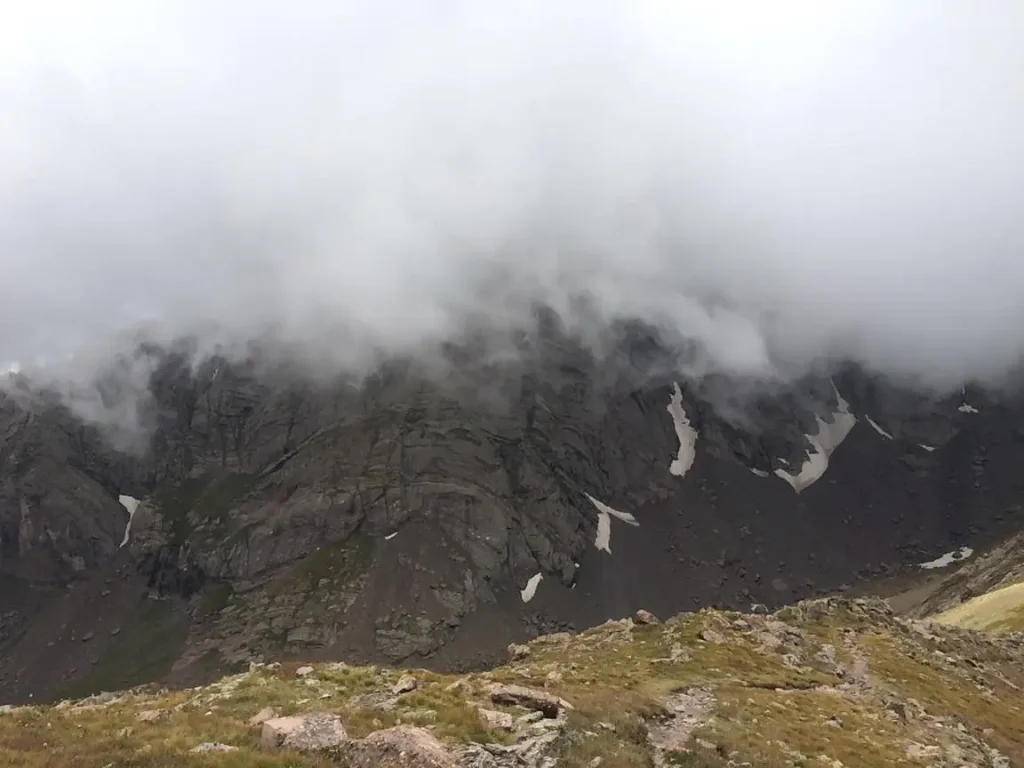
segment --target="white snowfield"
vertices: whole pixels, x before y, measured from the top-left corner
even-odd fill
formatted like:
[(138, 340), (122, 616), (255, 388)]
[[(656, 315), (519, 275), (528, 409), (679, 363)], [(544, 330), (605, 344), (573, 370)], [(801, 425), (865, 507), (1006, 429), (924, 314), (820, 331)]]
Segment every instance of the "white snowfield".
[(128, 513), (129, 517), (124, 533), (123, 540), (119, 546), (124, 547), (129, 541), (132, 522), (135, 513), (140, 503), (139, 500), (127, 495), (120, 495), (118, 500)]
[(611, 517), (614, 517), (630, 525), (639, 526), (639, 523), (633, 515), (613, 509), (587, 494), (588, 498), (598, 511), (598, 528), (595, 540), (595, 547), (610, 554)]
[(691, 425), (682, 403), (682, 393), (678, 381), (675, 385), (667, 410), (672, 419), (679, 444), (677, 455), (670, 465), (670, 473), (683, 478), (692, 466), (695, 458), (695, 448), (698, 432)]
[(543, 577), (542, 574), (538, 572), (528, 580), (526, 586), (521, 592), (521, 596), (522, 602), (527, 603), (533, 598), (540, 583)]
[(833, 385), (839, 407), (832, 415), (832, 423), (827, 422), (816, 416), (818, 428), (816, 434), (805, 436), (813, 448), (797, 473), (792, 473), (777, 468), (774, 473), (788, 482), (798, 494), (821, 478), (827, 469), (830, 455), (845, 439), (856, 423), (856, 418), (849, 410), (849, 406)]
[(974, 551), (971, 547), (961, 547), (960, 549), (946, 553), (934, 560), (919, 564), (920, 568), (929, 570), (934, 569), (944, 568), (967, 559), (973, 555)]

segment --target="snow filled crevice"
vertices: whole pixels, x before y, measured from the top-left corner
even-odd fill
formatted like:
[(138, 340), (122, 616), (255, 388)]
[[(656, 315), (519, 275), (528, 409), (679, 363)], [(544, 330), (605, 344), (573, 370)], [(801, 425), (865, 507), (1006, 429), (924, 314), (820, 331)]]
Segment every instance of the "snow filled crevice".
[(698, 432), (691, 425), (688, 417), (683, 407), (682, 392), (679, 383), (674, 383), (674, 389), (667, 410), (672, 419), (677, 437), (679, 441), (679, 447), (675, 458), (670, 465), (669, 473), (683, 478), (692, 466), (695, 458), (695, 448)]
[(973, 555), (974, 551), (971, 547), (960, 547), (962, 548), (944, 554), (934, 560), (919, 564), (920, 568), (929, 570), (943, 568), (964, 561)]
[(892, 434), (887, 431), (874, 421), (869, 415), (865, 417), (871, 427), (879, 434), (885, 438), (889, 440), (893, 440)]
[(521, 596), (522, 602), (527, 603), (533, 598), (542, 579), (542, 574), (539, 572), (528, 580), (525, 586), (521, 591)]
[(962, 388), (961, 392), (962, 398), (962, 403), (958, 409), (959, 412), (969, 414), (978, 414), (979, 410), (967, 402), (967, 397), (966, 388)]
[(849, 405), (842, 397), (833, 384), (833, 388), (839, 407), (833, 412), (831, 424), (816, 415), (817, 427), (817, 434), (805, 436), (812, 449), (797, 473), (792, 473), (777, 468), (774, 473), (788, 482), (798, 494), (821, 478), (827, 469), (830, 455), (845, 439), (856, 423), (856, 418), (849, 410)]
[(127, 495), (120, 495), (118, 501), (125, 508), (129, 516), (124, 533), (123, 540), (119, 546), (124, 547), (129, 541), (132, 522), (135, 513), (140, 503), (139, 500)]
[(610, 554), (611, 518), (614, 517), (630, 525), (639, 526), (639, 523), (633, 515), (611, 508), (588, 494), (587, 497), (599, 512), (597, 534), (595, 538), (595, 547)]

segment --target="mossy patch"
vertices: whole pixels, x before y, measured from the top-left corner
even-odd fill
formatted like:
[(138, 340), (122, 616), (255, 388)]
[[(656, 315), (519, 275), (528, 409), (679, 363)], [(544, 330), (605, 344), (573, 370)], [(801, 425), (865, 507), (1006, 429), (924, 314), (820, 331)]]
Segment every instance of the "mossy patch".
[(198, 604), (196, 608), (196, 618), (203, 619), (217, 615), (229, 605), (234, 594), (234, 590), (230, 584), (213, 584), (204, 587), (200, 594)]
[(367, 571), (371, 561), (373, 548), (373, 539), (357, 531), (344, 540), (324, 545), (308, 555), (296, 564), (292, 571), (292, 578), (307, 591), (316, 590), (324, 581), (333, 586), (344, 586)]
[(254, 475), (243, 473), (232, 473), (221, 476), (208, 475), (186, 478), (172, 486), (155, 493), (156, 508), (163, 520), (171, 546), (180, 547), (194, 540), (220, 540), (235, 532), (236, 526), (232, 525), (230, 513), (235, 506), (253, 490), (257, 479)]

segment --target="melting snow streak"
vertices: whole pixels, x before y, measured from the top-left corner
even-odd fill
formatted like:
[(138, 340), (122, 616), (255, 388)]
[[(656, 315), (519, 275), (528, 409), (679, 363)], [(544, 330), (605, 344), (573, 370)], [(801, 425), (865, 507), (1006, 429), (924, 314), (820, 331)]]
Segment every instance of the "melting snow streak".
[(606, 505), (587, 494), (587, 497), (599, 512), (597, 534), (595, 540), (595, 547), (610, 554), (611, 517), (614, 517), (633, 526), (639, 526), (638, 522), (633, 515), (616, 510)]
[(878, 424), (870, 417), (866, 417), (866, 419), (872, 428), (882, 436), (888, 440), (892, 440), (893, 436)]
[(843, 441), (856, 423), (856, 417), (850, 413), (848, 404), (833, 385), (839, 407), (833, 414), (831, 424), (816, 416), (818, 428), (816, 435), (805, 435), (813, 448), (798, 472), (794, 475), (781, 469), (775, 469), (777, 475), (791, 484), (798, 494), (819, 479), (827, 469), (830, 455)]
[(542, 579), (542, 573), (537, 573), (529, 579), (525, 587), (521, 592), (522, 601), (525, 603), (529, 602), (534, 596), (539, 585)]
[(679, 383), (674, 383), (674, 390), (667, 409), (672, 419), (679, 442), (679, 448), (676, 457), (670, 465), (670, 473), (679, 477), (684, 477), (693, 464), (695, 457), (695, 446), (698, 434), (696, 430), (692, 427), (683, 407), (681, 389)]
[(919, 567), (923, 569), (934, 569), (943, 568), (966, 559), (973, 555), (973, 549), (969, 547), (961, 547), (960, 549), (945, 554), (935, 560), (920, 564)]
[(119, 546), (124, 547), (129, 541), (132, 520), (140, 502), (133, 497), (125, 495), (120, 495), (118, 500), (127, 511), (129, 516), (126, 526), (122, 542)]

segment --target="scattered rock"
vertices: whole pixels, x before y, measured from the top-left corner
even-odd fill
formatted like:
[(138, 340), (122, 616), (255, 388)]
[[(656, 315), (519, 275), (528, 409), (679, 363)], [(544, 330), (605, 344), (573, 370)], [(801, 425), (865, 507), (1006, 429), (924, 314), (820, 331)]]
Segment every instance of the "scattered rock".
[(648, 739), (655, 748), (668, 751), (685, 750), (693, 734), (707, 722), (714, 705), (714, 697), (708, 690), (694, 689), (689, 691), (678, 692), (670, 696), (663, 704), (668, 716), (664, 721), (649, 728)]
[(295, 674), (298, 677), (306, 677), (314, 672), (314, 667), (307, 665), (297, 668)]
[(407, 674), (402, 676), (392, 689), (392, 693), (395, 695), (400, 695), (411, 692), (416, 690), (418, 686), (418, 681), (411, 675)]
[(217, 742), (206, 742), (198, 745), (190, 749), (189, 752), (195, 754), (210, 753), (231, 752), (238, 751), (238, 747)]
[(248, 720), (248, 725), (251, 727), (261, 726), (266, 721), (276, 718), (278, 715), (277, 711), (271, 707), (265, 707)]
[(543, 713), (545, 717), (556, 718), (562, 710), (571, 710), (572, 706), (564, 700), (547, 692), (516, 685), (493, 684), (486, 689), (491, 701), (496, 704), (520, 706)]
[(136, 718), (137, 721), (143, 723), (154, 723), (164, 718), (168, 715), (168, 711), (164, 709), (156, 709), (154, 710), (144, 710), (137, 713)]
[(345, 765), (351, 768), (459, 768), (456, 760), (430, 732), (423, 729), (405, 726), (400, 726), (375, 732), (363, 739), (349, 744), (344, 750)]
[(634, 622), (639, 625), (648, 625), (660, 623), (658, 618), (652, 613), (643, 609), (639, 609), (634, 616)]
[(282, 747), (302, 752), (314, 752), (338, 747), (347, 741), (348, 737), (341, 720), (337, 715), (322, 712), (302, 716), (282, 717), (270, 719), (263, 722), (260, 745), (263, 749), (273, 749)]
[(83, 642), (87, 642), (93, 639), (94, 635), (94, 632), (90, 631), (82, 636), (81, 641)]
[(464, 693), (468, 693), (471, 689), (471, 684), (464, 678), (457, 680), (445, 687), (445, 692), (450, 693), (458, 691)]
[(715, 630), (711, 629), (704, 629), (699, 634), (699, 639), (707, 643), (720, 644), (726, 641), (723, 635)]
[(526, 645), (513, 643), (507, 647), (508, 657), (510, 662), (515, 662), (524, 660), (528, 658), (532, 655), (532, 651), (530, 647)]

